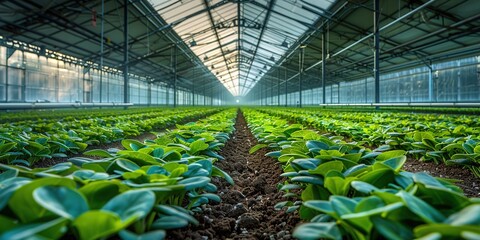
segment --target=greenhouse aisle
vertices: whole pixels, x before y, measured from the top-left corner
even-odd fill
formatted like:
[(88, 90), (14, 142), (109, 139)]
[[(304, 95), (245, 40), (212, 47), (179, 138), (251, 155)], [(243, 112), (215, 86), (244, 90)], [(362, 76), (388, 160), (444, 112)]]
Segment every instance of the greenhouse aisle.
[(214, 179), (214, 184), (219, 187), (218, 193), (222, 200), (221, 204), (204, 206), (204, 213), (197, 213), (195, 217), (201, 222), (199, 226), (190, 226), (187, 230), (183, 229), (173, 231), (168, 234), (170, 239), (270, 239), (291, 239), (290, 234), (286, 229), (293, 229), (300, 220), (293, 214), (288, 214), (283, 211), (274, 210), (275, 203), (285, 200), (281, 197), (284, 193), (277, 190), (277, 184), (282, 183), (287, 179), (280, 177), (282, 170), (275, 160), (269, 157), (265, 157), (266, 149), (259, 150), (253, 154), (249, 154), (249, 149), (258, 143), (248, 128), (243, 115), (239, 109), (236, 121), (234, 134), (219, 154), (225, 157), (224, 161), (219, 162), (217, 166), (229, 173), (235, 182), (235, 186), (231, 186), (223, 180)]

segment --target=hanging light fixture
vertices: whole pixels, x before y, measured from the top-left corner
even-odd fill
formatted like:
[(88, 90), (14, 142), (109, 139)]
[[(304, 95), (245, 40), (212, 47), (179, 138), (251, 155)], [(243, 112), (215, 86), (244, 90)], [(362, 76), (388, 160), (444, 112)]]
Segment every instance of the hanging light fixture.
[(197, 46), (197, 45), (196, 41), (192, 38), (192, 40), (190, 42), (190, 47), (192, 47)]
[(289, 45), (287, 41), (287, 39), (286, 39), (282, 42), (281, 46), (287, 48), (289, 47)]
[(190, 42), (190, 47), (198, 46), (197, 45), (197, 44), (194, 38), (193, 34), (191, 34), (191, 38), (192, 38)]

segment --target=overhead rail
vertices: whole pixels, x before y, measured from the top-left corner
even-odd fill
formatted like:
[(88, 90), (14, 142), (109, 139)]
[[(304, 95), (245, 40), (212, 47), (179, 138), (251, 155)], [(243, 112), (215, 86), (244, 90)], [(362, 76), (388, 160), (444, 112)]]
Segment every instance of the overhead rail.
[(135, 105), (132, 103), (117, 103), (113, 102), (109, 103), (83, 103), (79, 102), (73, 103), (50, 103), (40, 102), (42, 103), (35, 102), (30, 103), (0, 103), (0, 110), (10, 110), (33, 109), (41, 109), (64, 108), (84, 108), (107, 107), (130, 107)]
[[(398, 18), (391, 22), (386, 25), (379, 28), (379, 32), (381, 32), (392, 26), (397, 23), (407, 18), (431, 4), (437, 0), (431, 0), (414, 9)], [(370, 38), (375, 34), (372, 32), (351, 44), (347, 46), (341, 50), (333, 54), (330, 58), (336, 57), (337, 56), (351, 48), (366, 40)], [(305, 69), (305, 71), (309, 71), (317, 66), (322, 63), (322, 59), (309, 67)], [(296, 73), (287, 80), (289, 80), (293, 79), (297, 77), (298, 77), (299, 73)]]
[(335, 106), (336, 107), (341, 107), (339, 106), (348, 107), (480, 107), (480, 103), (468, 102), (446, 102), (424, 103), (415, 103), (411, 102), (413, 103), (361, 103), (357, 104), (353, 103), (349, 103), (341, 104), (342, 103), (334, 104), (319, 104), (315, 106), (331, 107)]

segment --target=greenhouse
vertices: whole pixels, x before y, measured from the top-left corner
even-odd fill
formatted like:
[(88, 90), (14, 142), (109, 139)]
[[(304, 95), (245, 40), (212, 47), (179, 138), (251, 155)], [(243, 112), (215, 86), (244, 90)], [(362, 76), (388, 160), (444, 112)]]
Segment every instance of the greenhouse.
[(204, 239), (480, 239), (480, 4), (476, 0), (64, 0), (6, 0), (0, 2), (0, 240), (21, 239)]

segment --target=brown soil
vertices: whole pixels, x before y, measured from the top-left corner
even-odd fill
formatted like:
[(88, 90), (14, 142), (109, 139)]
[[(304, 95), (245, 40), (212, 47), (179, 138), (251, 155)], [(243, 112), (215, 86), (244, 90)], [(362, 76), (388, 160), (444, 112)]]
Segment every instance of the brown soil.
[(466, 196), (471, 197), (480, 197), (480, 179), (474, 176), (470, 170), (463, 168), (459, 166), (455, 166), (451, 165), (447, 166), (443, 164), (437, 164), (433, 162), (424, 162), (417, 160), (409, 158), (402, 169), (412, 172), (425, 172), (433, 176), (459, 180), (455, 184), (461, 188)]
[(262, 149), (251, 155), (248, 152), (251, 147), (258, 143), (247, 127), (243, 114), (239, 112), (235, 126), (236, 130), (234, 134), (219, 154), (225, 157), (225, 161), (217, 162), (217, 166), (229, 173), (235, 181), (235, 185), (231, 186), (223, 180), (214, 179), (213, 183), (218, 186), (218, 193), (222, 200), (220, 204), (204, 206), (202, 213), (197, 213), (195, 217), (200, 221), (200, 225), (168, 232), (168, 239), (291, 239), (291, 233), (293, 229), (300, 221), (296, 213), (287, 214), (283, 211), (274, 211), (274, 204), (285, 200), (282, 193), (277, 190), (276, 186), (287, 179), (280, 177), (282, 171), (281, 166), (273, 159), (265, 156), (268, 150)]

